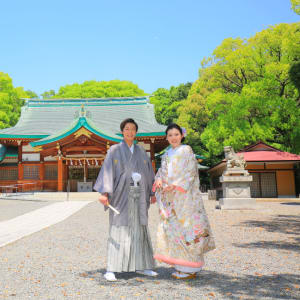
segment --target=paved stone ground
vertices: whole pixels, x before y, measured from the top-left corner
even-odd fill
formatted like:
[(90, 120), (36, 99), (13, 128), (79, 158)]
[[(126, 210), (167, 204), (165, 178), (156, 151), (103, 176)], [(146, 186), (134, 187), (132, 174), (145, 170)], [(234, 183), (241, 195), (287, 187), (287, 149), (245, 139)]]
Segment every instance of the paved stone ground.
[(85, 206), (93, 201), (60, 201), (52, 204), (38, 209), (35, 209), (27, 213), (18, 216), (0, 223), (0, 247), (3, 247), (18, 240), (42, 230), (53, 225), (61, 222), (80, 210)]
[[(15, 242), (0, 249), (0, 299), (142, 299), (300, 299), (300, 203), (260, 203), (263, 209), (256, 211), (222, 211), (214, 209), (215, 201), (206, 201), (205, 203), (217, 244), (217, 249), (206, 256), (206, 265), (196, 280), (180, 281), (171, 278), (172, 269), (165, 265), (158, 265), (159, 276), (155, 279), (149, 278), (133, 273), (125, 273), (118, 276), (119, 280), (113, 283), (106, 282), (103, 277), (106, 258), (106, 242), (108, 231), (108, 219), (100, 204), (93, 202), (66, 220)], [(158, 221), (157, 209), (154, 205), (150, 211), (150, 228), (154, 245), (155, 239), (156, 225)]]
[(8, 220), (24, 214), (31, 211), (54, 203), (53, 201), (37, 200), (31, 201), (33, 200), (19, 200), (17, 201), (13, 199), (0, 199), (0, 222)]

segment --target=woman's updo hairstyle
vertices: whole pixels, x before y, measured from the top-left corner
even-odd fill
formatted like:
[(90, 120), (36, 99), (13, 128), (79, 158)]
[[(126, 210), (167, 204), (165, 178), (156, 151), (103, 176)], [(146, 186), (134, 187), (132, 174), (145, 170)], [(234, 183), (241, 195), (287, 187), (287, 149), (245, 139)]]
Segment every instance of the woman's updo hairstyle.
[(168, 126), (165, 132), (167, 136), (168, 131), (172, 129), (176, 129), (181, 133), (182, 137), (181, 142), (184, 142), (185, 138), (183, 135), (183, 133), (182, 129), (178, 124), (174, 123), (173, 123), (169, 125)]

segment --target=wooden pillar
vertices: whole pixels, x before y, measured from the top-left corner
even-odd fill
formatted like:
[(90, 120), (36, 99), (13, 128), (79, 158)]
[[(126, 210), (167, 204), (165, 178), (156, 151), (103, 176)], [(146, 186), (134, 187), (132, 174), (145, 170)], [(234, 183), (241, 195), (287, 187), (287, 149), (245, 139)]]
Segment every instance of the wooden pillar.
[(40, 190), (43, 190), (44, 181), (45, 175), (45, 171), (44, 158), (41, 154), (40, 156), (40, 170), (39, 174), (40, 184), (39, 183)]
[(64, 172), (64, 168), (63, 161), (60, 157), (60, 159), (58, 159), (58, 181), (57, 190), (60, 192), (64, 191), (63, 190), (63, 184)]
[(64, 178), (63, 178), (67, 183), (68, 177), (68, 165), (66, 164), (64, 164)]
[(18, 180), (23, 180), (23, 174), (24, 172), (23, 173), (22, 157), (22, 150), (23, 144), (22, 146), (22, 141), (18, 141)]
[(23, 166), (22, 162), (19, 162), (18, 165), (18, 178), (19, 182), (21, 180), (23, 180), (23, 172), (24, 174), (23, 170)]
[(154, 172), (156, 172), (155, 159), (155, 154), (154, 145), (155, 139), (153, 138), (151, 138), (150, 143), (150, 156), (152, 164), (152, 165)]

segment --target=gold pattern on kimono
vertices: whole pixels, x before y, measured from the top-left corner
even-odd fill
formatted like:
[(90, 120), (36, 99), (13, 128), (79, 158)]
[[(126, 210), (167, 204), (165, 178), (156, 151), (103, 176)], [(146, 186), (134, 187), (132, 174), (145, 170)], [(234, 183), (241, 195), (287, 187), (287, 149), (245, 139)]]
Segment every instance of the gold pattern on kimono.
[(179, 219), (179, 221), (183, 226), (185, 222), (185, 219)]

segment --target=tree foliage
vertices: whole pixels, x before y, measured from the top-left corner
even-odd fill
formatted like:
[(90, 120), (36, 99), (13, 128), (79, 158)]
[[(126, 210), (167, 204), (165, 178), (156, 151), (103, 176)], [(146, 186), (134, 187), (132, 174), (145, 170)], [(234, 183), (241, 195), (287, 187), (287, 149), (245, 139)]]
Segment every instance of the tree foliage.
[(300, 15), (300, 0), (290, 0), (291, 2), (291, 6), (295, 13), (298, 13), (296, 14)]
[(21, 106), (23, 105), (24, 101), (22, 98), (28, 98), (29, 94), (22, 88), (14, 88), (12, 80), (7, 73), (0, 72), (0, 128), (2, 129), (8, 127), (14, 126), (17, 122), (20, 115)]
[(231, 145), (237, 150), (248, 144), (261, 140), (281, 149), (300, 153), (300, 112), (297, 103), (299, 93), (296, 87), (296, 81), (292, 80), (289, 71), (293, 63), (300, 60), (300, 23), (294, 24), (282, 24), (266, 29), (247, 40), (230, 38), (226, 39), (214, 51), (212, 56), (203, 60), (198, 79), (193, 85), (187, 99), (183, 103), (179, 110), (179, 123), (188, 129), (189, 137), (196, 147), (207, 150), (210, 156), (222, 154), (224, 145)]
[[(300, 94), (300, 61), (293, 63), (290, 68), (289, 72), (289, 76), (291, 81), (298, 90), (299, 96)], [(298, 104), (300, 104), (300, 99), (299, 97)]]
[(51, 89), (52, 90), (46, 91), (40, 95), (44, 98), (42, 99), (48, 99), (54, 97), (56, 93), (55, 94), (55, 90)]
[(42, 94), (43, 98), (47, 98), (49, 96), (52, 98), (96, 98), (119, 97), (123, 97), (144, 96), (145, 94), (144, 90), (139, 89), (137, 85), (129, 81), (114, 80), (108, 81), (91, 81), (86, 81), (81, 84), (76, 83), (69, 85), (61, 86), (57, 94), (53, 94), (53, 90), (51, 90)]
[(151, 101), (155, 106), (155, 114), (156, 118), (159, 123), (167, 125), (171, 123), (176, 121), (178, 117), (178, 110), (181, 105), (182, 101), (188, 97), (189, 91), (192, 85), (193, 84), (189, 82), (185, 84), (181, 84), (176, 87), (172, 85), (170, 89), (160, 88), (153, 93), (153, 97), (151, 97)]
[(38, 95), (34, 92), (30, 90), (26, 90), (26, 92), (23, 87), (16, 87), (15, 89), (17, 93), (19, 98), (24, 98), (31, 99), (38, 98)]

